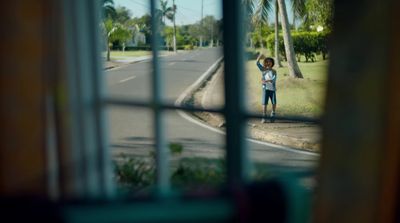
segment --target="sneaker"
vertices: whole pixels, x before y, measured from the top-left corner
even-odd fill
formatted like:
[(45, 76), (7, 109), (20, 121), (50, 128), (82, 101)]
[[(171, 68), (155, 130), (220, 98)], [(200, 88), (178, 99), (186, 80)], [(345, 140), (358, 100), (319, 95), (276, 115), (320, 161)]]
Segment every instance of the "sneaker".
[(271, 116), (270, 114), (271, 119), (271, 123), (274, 123), (275, 121), (275, 117), (274, 119), (275, 115), (275, 112), (271, 112)]
[(261, 121), (261, 123), (266, 123), (266, 119), (264, 118), (262, 118)]

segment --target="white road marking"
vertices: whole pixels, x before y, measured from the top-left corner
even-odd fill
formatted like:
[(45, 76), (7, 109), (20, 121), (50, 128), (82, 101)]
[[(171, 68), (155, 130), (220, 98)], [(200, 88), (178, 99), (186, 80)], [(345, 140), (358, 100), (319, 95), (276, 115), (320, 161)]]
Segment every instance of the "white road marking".
[[(271, 147), (285, 151), (292, 152), (299, 154), (308, 155), (319, 157), (321, 155), (319, 154), (314, 152), (304, 151), (285, 146), (279, 145), (274, 144), (257, 140), (249, 138), (245, 139), (249, 141), (258, 144)], [(177, 112), (180, 116), (188, 121), (207, 129), (214, 132), (224, 135), (226, 135), (227, 134), (223, 131), (217, 128), (208, 125), (192, 117), (185, 112), (181, 111), (178, 110)]]
[(177, 62), (172, 62), (167, 65), (170, 65), (171, 66), (175, 64)]
[(132, 76), (130, 77), (119, 81), (118, 83), (122, 83), (132, 79), (136, 78), (136, 76)]

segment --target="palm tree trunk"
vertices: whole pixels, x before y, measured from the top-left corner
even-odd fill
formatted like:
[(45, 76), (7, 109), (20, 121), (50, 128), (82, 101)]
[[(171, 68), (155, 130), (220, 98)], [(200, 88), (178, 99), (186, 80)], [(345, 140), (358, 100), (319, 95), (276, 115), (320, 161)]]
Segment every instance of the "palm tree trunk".
[(292, 38), (291, 36), (289, 24), (288, 17), (286, 9), (285, 0), (277, 0), (279, 5), (279, 10), (281, 15), (282, 25), (283, 36), (285, 48), (286, 55), (288, 63), (289, 73), (290, 76), (297, 78), (303, 78), (303, 76), (301, 72), (297, 62), (295, 56)]
[(275, 53), (275, 60), (278, 67), (282, 67), (281, 58), (280, 60), (279, 51), (279, 9), (277, 1), (275, 1), (275, 43), (274, 41), (275, 47), (274, 45)]
[(173, 49), (175, 53), (177, 52), (176, 39), (176, 29), (175, 20), (174, 18), (173, 31)]
[(297, 31), (297, 28), (295, 23), (296, 21), (296, 13), (294, 9), (293, 8), (293, 12), (292, 23), (293, 29)]
[(261, 27), (260, 30), (259, 36), (261, 48), (264, 49), (264, 45), (263, 40), (261, 33)]
[(177, 52), (176, 39), (176, 26), (175, 19), (176, 9), (175, 0), (173, 0), (173, 7), (174, 11), (173, 18), (173, 49), (175, 53)]
[(107, 51), (107, 61), (110, 61), (110, 45), (108, 36), (106, 36)]

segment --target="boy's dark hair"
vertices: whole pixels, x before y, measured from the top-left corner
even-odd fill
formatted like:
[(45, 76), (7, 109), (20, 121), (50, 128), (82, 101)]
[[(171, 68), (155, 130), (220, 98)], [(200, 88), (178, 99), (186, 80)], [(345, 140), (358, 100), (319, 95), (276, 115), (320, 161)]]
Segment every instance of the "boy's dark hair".
[(270, 57), (266, 57), (264, 60), (264, 62), (269, 61), (272, 63), (272, 68), (274, 65), (274, 59)]

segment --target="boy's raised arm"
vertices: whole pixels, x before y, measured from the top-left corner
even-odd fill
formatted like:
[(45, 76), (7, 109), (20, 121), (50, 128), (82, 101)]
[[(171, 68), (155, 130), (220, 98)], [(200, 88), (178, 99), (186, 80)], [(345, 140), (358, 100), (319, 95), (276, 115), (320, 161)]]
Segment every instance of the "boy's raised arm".
[(256, 63), (256, 64), (260, 71), (263, 71), (264, 69), (264, 68), (259, 61), (264, 57), (263, 54), (260, 53), (257, 58)]
[(263, 54), (261, 53), (260, 52), (257, 58), (257, 62), (259, 62), (259, 60), (263, 58)]

